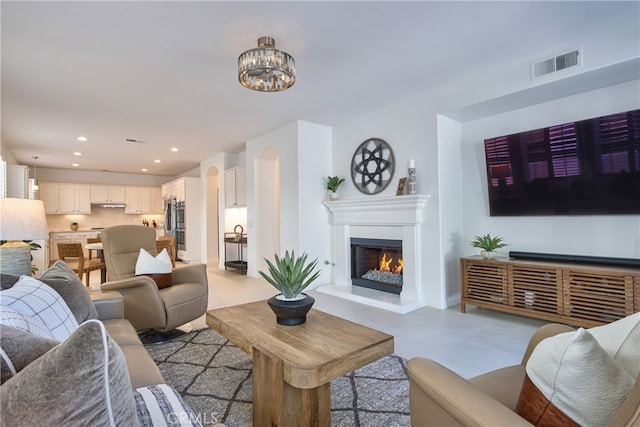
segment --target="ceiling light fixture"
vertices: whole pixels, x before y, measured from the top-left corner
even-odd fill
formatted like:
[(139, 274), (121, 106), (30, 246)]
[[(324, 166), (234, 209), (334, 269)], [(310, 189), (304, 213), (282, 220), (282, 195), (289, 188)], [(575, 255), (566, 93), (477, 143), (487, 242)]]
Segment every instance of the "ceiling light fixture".
[(86, 142), (88, 140), (87, 137), (83, 136), (80, 136), (76, 139), (81, 142)]
[(238, 59), (238, 78), (240, 83), (245, 87), (253, 90), (267, 92), (276, 92), (285, 90), (289, 88), (295, 83), (296, 77), (295, 60), (287, 53), (279, 50), (275, 48), (275, 40), (267, 36), (258, 38), (258, 48), (248, 50), (242, 53)]
[(170, 151), (174, 152), (178, 152), (180, 150), (176, 147), (174, 147), (170, 149), (172, 150)]
[(39, 190), (39, 184), (37, 178), (37, 172), (36, 161), (40, 158), (37, 156), (30, 156), (33, 160), (33, 169), (34, 173), (33, 174), (33, 178), (29, 179), (29, 185), (32, 191), (34, 192), (38, 192)]
[(82, 156), (82, 153), (80, 152), (74, 152), (73, 155), (76, 156)]
[(157, 159), (156, 160), (155, 158), (154, 163), (161, 163), (161, 160)]
[(79, 167), (79, 164), (78, 163), (74, 163), (73, 162), (72, 167)]

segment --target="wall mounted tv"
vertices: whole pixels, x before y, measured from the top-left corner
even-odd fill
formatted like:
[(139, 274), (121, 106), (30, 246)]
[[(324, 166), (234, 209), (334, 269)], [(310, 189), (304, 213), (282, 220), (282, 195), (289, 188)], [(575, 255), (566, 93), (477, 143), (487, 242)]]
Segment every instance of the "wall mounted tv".
[(587, 215), (640, 214), (640, 109), (488, 139), (484, 140), (488, 185), (490, 216), (549, 215)]

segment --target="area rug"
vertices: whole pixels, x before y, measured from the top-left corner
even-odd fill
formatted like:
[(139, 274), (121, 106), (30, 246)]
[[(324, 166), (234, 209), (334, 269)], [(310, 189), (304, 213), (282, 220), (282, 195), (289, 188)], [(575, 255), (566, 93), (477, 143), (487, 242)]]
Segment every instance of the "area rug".
[[(205, 427), (221, 422), (230, 427), (246, 427), (252, 425), (252, 362), (249, 356), (210, 328), (191, 332), (171, 341), (160, 344), (147, 345), (146, 349), (157, 364), (166, 381), (180, 393)], [(331, 382), (332, 426), (356, 427), (381, 426), (409, 426), (409, 383), (406, 371), (406, 360), (396, 355), (390, 355)]]

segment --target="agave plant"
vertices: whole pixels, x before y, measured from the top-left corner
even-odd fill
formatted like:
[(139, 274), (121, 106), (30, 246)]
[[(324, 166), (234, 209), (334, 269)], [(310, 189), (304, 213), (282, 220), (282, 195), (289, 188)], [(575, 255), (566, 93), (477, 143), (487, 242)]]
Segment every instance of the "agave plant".
[(313, 281), (319, 277), (320, 271), (313, 272), (317, 264), (317, 259), (311, 262), (307, 263), (308, 255), (305, 253), (297, 258), (293, 250), (290, 254), (287, 250), (284, 256), (280, 258), (276, 253), (274, 256), (274, 264), (265, 258), (269, 270), (269, 274), (259, 270), (259, 274), (278, 290), (286, 299), (293, 299), (299, 296), (303, 290), (307, 288)]
[(503, 242), (503, 238), (499, 236), (493, 237), (489, 234), (482, 236), (475, 236), (475, 239), (471, 243), (472, 246), (482, 249), (486, 251), (491, 252), (508, 245)]

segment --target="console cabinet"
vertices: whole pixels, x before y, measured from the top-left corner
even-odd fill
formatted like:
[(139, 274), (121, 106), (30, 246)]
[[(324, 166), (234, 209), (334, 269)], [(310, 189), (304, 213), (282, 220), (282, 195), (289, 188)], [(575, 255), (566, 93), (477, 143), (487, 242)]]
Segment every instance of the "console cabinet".
[(461, 259), (461, 311), (465, 312), (467, 304), (578, 326), (589, 327), (612, 322), (640, 310), (640, 269), (597, 265), (528, 261), (508, 259), (486, 259), (476, 256)]

